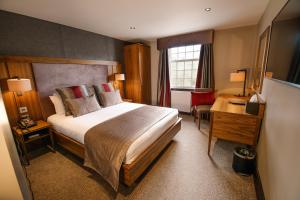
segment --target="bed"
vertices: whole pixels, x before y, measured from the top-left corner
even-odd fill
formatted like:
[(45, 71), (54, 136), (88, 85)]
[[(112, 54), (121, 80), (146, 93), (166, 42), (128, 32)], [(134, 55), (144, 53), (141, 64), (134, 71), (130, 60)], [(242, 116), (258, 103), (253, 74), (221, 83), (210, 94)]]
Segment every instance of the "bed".
[[(140, 104), (124, 102), (119, 104), (103, 108), (101, 110), (94, 112), (75, 118), (71, 116), (67, 116), (60, 114), (55, 114), (48, 117), (48, 121), (52, 126), (53, 130), (57, 132), (62, 133), (66, 136), (84, 145), (84, 136), (87, 131), (91, 128), (99, 123), (103, 122), (110, 119), (132, 110), (144, 106), (143, 104)], [(168, 108), (172, 111), (167, 116), (157, 123), (150, 129), (140, 137), (131, 145), (126, 154), (126, 157), (123, 164), (130, 164), (143, 152), (156, 140), (160, 137), (163, 132), (164, 132), (178, 120), (178, 110), (176, 109)]]
[[(61, 64), (53, 63), (48, 61), (47, 63), (32, 63), (37, 89), (39, 94), (41, 107), (44, 117), (52, 126), (51, 130), (54, 134), (56, 143), (83, 159), (85, 154), (84, 136), (88, 129), (97, 124), (111, 120), (123, 114), (137, 109), (145, 105), (125, 102), (112, 106), (75, 118), (68, 116), (55, 114), (53, 107), (48, 97), (53, 94), (54, 89), (61, 86), (81, 84), (93, 84), (96, 82), (107, 81), (108, 77), (109, 67), (105, 63), (100, 65), (90, 61), (84, 66), (84, 61), (80, 60), (79, 64), (75, 63)], [(170, 142), (181, 128), (181, 118), (178, 117), (178, 110), (169, 108), (169, 114), (155, 124), (140, 137), (135, 140), (130, 146), (123, 161), (120, 173), (120, 181), (130, 187), (135, 181), (157, 157)], [(80, 77), (75, 79), (71, 77)], [(45, 80), (47, 76), (49, 80)]]

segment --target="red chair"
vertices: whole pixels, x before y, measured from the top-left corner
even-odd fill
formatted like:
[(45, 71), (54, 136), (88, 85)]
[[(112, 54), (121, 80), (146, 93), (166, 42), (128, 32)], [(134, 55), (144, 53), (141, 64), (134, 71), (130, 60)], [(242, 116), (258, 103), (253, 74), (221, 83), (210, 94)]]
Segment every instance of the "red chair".
[(202, 89), (204, 90), (195, 91), (191, 92), (191, 101), (192, 111), (194, 115), (194, 122), (195, 122), (198, 115), (199, 120), (198, 127), (200, 131), (200, 125), (201, 117), (203, 113), (209, 113), (212, 106), (215, 100), (215, 91), (211, 89)]

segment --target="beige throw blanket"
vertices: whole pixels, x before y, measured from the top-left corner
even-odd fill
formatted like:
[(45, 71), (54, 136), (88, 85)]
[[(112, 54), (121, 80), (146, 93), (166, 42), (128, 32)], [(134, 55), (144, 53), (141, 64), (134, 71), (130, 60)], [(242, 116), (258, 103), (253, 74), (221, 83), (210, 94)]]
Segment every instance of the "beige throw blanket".
[(84, 165), (93, 169), (103, 177), (116, 190), (118, 189), (119, 181), (119, 172), (127, 151), (130, 146), (135, 140), (149, 129), (156, 123), (168, 115), (171, 111), (170, 109), (152, 106), (144, 106), (121, 115), (117, 117), (99, 124), (88, 130), (84, 137), (85, 155), (85, 161)]

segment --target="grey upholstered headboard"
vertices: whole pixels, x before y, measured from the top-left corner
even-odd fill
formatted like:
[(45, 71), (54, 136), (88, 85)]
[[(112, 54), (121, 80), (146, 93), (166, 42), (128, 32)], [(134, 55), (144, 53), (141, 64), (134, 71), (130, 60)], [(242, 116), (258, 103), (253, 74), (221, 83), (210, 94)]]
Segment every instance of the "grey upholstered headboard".
[(33, 70), (36, 84), (40, 100), (42, 112), (45, 119), (49, 116), (55, 113), (54, 107), (51, 102), (49, 96), (54, 94), (56, 88), (67, 86), (86, 84), (91, 85), (103, 82), (107, 82), (108, 76), (108, 66), (104, 65), (94, 65), (72, 64), (54, 64), (36, 63), (32, 63)]

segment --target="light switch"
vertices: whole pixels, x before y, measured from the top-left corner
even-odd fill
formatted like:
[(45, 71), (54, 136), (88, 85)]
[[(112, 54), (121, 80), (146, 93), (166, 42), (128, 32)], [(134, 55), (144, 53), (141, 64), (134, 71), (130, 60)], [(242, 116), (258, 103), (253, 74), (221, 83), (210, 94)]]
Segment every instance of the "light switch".
[(28, 112), (27, 107), (25, 106), (23, 107), (19, 107), (19, 113), (24, 113)]

